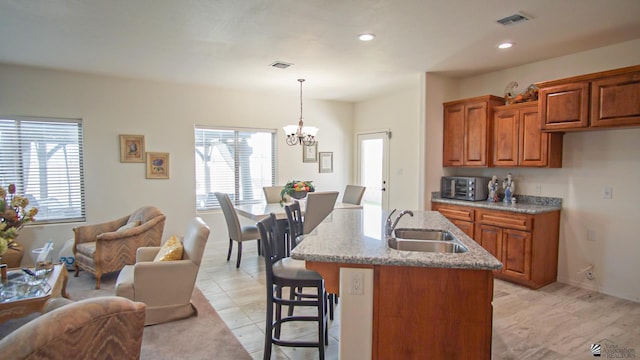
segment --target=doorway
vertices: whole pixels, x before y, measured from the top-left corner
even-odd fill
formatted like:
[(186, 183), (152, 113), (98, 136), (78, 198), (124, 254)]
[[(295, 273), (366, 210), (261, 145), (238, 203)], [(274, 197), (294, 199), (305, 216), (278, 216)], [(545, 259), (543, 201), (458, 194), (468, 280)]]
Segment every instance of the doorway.
[(358, 178), (360, 185), (365, 186), (367, 190), (365, 192), (362, 203), (364, 207), (378, 208), (379, 210), (388, 209), (389, 182), (389, 143), (390, 131), (381, 131), (379, 132), (363, 133), (357, 134), (357, 144)]

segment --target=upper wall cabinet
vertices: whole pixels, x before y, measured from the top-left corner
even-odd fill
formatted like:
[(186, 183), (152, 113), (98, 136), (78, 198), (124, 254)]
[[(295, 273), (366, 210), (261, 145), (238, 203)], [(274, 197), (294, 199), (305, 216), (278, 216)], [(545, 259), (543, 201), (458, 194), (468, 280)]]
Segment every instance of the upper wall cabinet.
[(562, 166), (562, 133), (546, 133), (541, 131), (537, 101), (525, 103), (495, 107), (492, 127), (493, 131), (492, 143), (493, 147), (493, 166), (500, 167), (550, 167), (557, 168)]
[(635, 126), (640, 126), (640, 65), (630, 67), (546, 82), (536, 84), (539, 89), (539, 108), (542, 131), (568, 131)]
[(490, 166), (490, 149), (491, 121), (494, 107), (505, 103), (503, 98), (491, 95), (472, 98), (444, 103), (443, 126), (443, 166), (453, 166), (486, 167)]

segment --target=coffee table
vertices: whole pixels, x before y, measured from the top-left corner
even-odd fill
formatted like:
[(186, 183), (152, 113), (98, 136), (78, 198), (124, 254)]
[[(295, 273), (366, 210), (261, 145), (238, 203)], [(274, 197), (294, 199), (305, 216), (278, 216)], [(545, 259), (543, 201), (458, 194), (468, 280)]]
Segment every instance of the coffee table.
[(68, 277), (68, 273), (65, 266), (57, 263), (39, 284), (31, 285), (25, 278), (21, 269), (12, 269), (8, 271), (8, 280), (3, 280), (0, 295), (0, 324), (11, 319), (22, 317), (34, 312), (42, 312), (47, 300), (53, 297), (61, 297), (69, 298), (66, 292), (66, 288)]

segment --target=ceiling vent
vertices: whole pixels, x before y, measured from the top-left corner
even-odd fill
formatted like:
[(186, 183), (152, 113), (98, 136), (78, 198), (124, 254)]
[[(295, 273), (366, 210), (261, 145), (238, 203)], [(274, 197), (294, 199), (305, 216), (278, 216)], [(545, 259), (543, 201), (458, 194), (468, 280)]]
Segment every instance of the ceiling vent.
[(275, 61), (277, 62), (273, 62), (270, 66), (281, 69), (285, 69), (293, 65), (292, 63), (289, 63), (281, 61)]
[(528, 17), (520, 13), (519, 13), (497, 20), (497, 22), (505, 26), (521, 23), (530, 19), (530, 17)]

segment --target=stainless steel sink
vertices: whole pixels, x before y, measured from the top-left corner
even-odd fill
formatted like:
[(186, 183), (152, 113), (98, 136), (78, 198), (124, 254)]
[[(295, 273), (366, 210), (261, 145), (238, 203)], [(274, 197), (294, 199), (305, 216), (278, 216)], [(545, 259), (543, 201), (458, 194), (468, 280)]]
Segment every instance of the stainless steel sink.
[(444, 230), (437, 230), (417, 228), (398, 228), (394, 230), (394, 234), (396, 238), (406, 239), (421, 240), (449, 241), (458, 240), (453, 234), (448, 231)]
[(438, 230), (418, 228), (398, 228), (394, 230), (394, 237), (388, 238), (388, 246), (393, 249), (404, 251), (430, 252), (443, 253), (463, 253), (469, 251), (457, 237), (450, 232), (445, 230)]
[(466, 247), (456, 241), (442, 241), (422, 240), (418, 240), (394, 238), (393, 237), (388, 239), (388, 244), (390, 248), (403, 251), (431, 252), (442, 253), (463, 253), (469, 251)]

